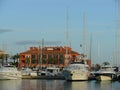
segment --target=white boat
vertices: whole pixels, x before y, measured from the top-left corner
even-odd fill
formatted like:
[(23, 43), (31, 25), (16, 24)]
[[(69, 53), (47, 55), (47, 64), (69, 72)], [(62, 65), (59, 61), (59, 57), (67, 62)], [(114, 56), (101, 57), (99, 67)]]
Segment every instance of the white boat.
[(21, 72), (22, 74), (22, 76), (38, 76), (37, 71), (35, 70), (30, 69), (32, 68), (22, 68)]
[(30, 75), (30, 74), (32, 70), (29, 68), (22, 68), (21, 71), (22, 75), (25, 76)]
[(56, 67), (52, 66), (54, 67), (48, 67), (44, 70), (40, 70), (39, 73), (40, 76), (57, 76), (61, 75), (61, 73), (60, 68)]
[(89, 72), (90, 74), (88, 65), (83, 62), (75, 62), (71, 64), (70, 64), (65, 68), (63, 70), (63, 74), (66, 80), (88, 80), (89, 78)]
[(113, 67), (109, 65), (103, 65), (105, 66), (101, 66), (100, 70), (95, 72), (94, 74), (97, 81), (98, 80), (112, 80), (116, 79), (116, 72), (115, 72)]
[(18, 71), (18, 69), (16, 67), (11, 65), (6, 65), (8, 66), (1, 66), (0, 69), (0, 79), (4, 80), (5, 78), (6, 80), (9, 79), (7, 80), (14, 79), (21, 79), (22, 77), (21, 71)]
[(46, 70), (47, 74), (46, 72), (46, 76), (57, 76), (61, 74), (60, 69), (61, 68), (55, 67), (47, 67)]

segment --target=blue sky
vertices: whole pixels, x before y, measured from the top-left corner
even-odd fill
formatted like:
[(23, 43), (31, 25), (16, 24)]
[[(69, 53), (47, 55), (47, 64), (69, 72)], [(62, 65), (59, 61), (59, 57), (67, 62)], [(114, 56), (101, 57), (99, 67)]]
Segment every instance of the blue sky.
[[(80, 48), (80, 44), (83, 44), (83, 35), (84, 25), (83, 21), (84, 13), (86, 14), (86, 24), (87, 38), (86, 36), (87, 44), (87, 53), (89, 54), (90, 47), (89, 42), (90, 44), (90, 33), (92, 33), (92, 61), (95, 63), (100, 63), (105, 61), (109, 61), (113, 63), (114, 55), (113, 55), (115, 47), (115, 39), (116, 15), (115, 0), (0, 0), (0, 31), (0, 43), (0, 49), (4, 50), (10, 54), (14, 54), (17, 53), (22, 52), (27, 49), (33, 45), (25, 45), (27, 44), (20, 45), (16, 44), (16, 42), (27, 41), (41, 41), (43, 37), (45, 42), (46, 41), (52, 42), (55, 41), (60, 41), (61, 43), (55, 45), (60, 46), (65, 46), (66, 38), (66, 12), (68, 7), (69, 19), (69, 42), (71, 42), (70, 47), (71, 45), (72, 49), (78, 52), (82, 52), (84, 51)], [(120, 7), (119, 5), (119, 9), (120, 11)]]

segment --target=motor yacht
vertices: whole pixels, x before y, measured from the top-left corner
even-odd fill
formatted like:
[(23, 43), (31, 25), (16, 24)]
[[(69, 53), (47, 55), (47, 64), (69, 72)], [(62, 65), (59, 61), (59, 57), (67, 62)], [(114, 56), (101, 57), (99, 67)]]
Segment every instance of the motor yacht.
[(74, 62), (70, 64), (65, 68), (63, 70), (63, 74), (66, 80), (88, 80), (89, 78), (89, 73), (90, 73), (88, 65), (83, 62)]
[(6, 66), (1, 66), (0, 69), (0, 79), (4, 80), (5, 79), (21, 79), (22, 77), (21, 71), (18, 70), (15, 66), (9, 65), (4, 65)]
[(113, 67), (109, 65), (105, 65), (101, 66), (100, 70), (99, 70), (94, 73), (96, 80), (112, 80), (116, 79), (117, 75), (116, 76), (116, 72), (115, 72)]

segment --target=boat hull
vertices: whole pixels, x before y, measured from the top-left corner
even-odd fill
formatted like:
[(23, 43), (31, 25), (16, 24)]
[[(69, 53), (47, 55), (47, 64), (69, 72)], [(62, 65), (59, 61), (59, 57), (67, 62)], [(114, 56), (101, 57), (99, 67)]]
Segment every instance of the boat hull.
[(1, 74), (0, 72), (0, 80), (6, 80), (17, 79), (21, 79), (22, 77), (21, 75), (17, 75), (15, 74), (16, 75), (11, 74), (13, 75), (7, 74)]
[(99, 73), (95, 74), (96, 81), (97, 80), (102, 80), (100, 81), (105, 80), (115, 80), (117, 78), (116, 74), (108, 73), (102, 73), (104, 74), (101, 73), (97, 74)]
[(112, 80), (112, 77), (103, 75), (99, 75), (101, 76), (97, 76), (96, 79), (97, 80), (103, 81), (104, 80)]
[(83, 81), (88, 80), (88, 73), (86, 72), (66, 72), (65, 79), (68, 80), (73, 81), (76, 80), (74, 81), (78, 80)]

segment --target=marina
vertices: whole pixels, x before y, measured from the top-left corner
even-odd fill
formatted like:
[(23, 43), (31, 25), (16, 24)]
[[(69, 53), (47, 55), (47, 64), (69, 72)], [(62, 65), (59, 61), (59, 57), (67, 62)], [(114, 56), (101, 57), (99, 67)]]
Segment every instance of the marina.
[(100, 0), (98, 1), (80, 0), (22, 0), (0, 0), (0, 90), (119, 90), (120, 88), (120, 48), (119, 35), (120, 37), (119, 18), (120, 14), (119, 10), (120, 0)]

